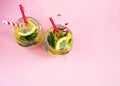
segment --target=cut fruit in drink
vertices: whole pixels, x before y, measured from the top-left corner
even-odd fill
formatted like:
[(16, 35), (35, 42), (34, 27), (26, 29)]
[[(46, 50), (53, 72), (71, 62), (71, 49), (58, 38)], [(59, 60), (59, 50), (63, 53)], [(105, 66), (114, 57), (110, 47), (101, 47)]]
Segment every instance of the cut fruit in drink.
[(29, 20), (27, 20), (28, 24), (33, 27), (35, 26), (34, 23)]
[(68, 32), (67, 35), (68, 40), (71, 39), (72, 35), (71, 37), (71, 33)]
[(30, 32), (23, 33), (25, 32), (19, 32), (18, 34), (21, 36), (27, 36), (33, 34), (37, 28), (35, 27), (33, 28), (32, 29)]
[(68, 47), (67, 42), (67, 37), (63, 37), (59, 39), (56, 44), (55, 48), (58, 50), (63, 50), (67, 48)]

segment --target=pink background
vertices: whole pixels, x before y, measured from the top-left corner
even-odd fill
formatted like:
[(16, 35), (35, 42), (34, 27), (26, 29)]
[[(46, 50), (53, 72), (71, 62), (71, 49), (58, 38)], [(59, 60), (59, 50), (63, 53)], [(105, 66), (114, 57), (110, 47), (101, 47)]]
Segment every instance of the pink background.
[(0, 22), (5, 19), (12, 21), (16, 21), (21, 15), (18, 5), (20, 3), (24, 5), (26, 14), (35, 18), (39, 20), (43, 26), (44, 32), (52, 25), (48, 19), (49, 16), (53, 16), (54, 20), (57, 13), (61, 13), (63, 16), (64, 22), (70, 21), (69, 26), (74, 36), (74, 45), (72, 50), (69, 54), (61, 56), (54, 56), (48, 55), (46, 51), (44, 50), (43, 45), (39, 48), (30, 49), (22, 47), (17, 45), (11, 33), (11, 26), (0, 24), (0, 86), (120, 86), (120, 0), (20, 0), (22, 1), (16, 0), (0, 0)]

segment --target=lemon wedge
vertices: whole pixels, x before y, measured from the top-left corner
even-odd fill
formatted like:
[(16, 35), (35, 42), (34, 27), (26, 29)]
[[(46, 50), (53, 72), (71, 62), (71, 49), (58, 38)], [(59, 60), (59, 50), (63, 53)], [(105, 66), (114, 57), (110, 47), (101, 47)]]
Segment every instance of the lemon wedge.
[(25, 33), (21, 32), (17, 33), (21, 36), (26, 36), (30, 35), (35, 32), (35, 30), (38, 28), (34, 27), (33, 27), (31, 31)]
[(67, 39), (67, 37), (63, 37), (59, 39), (56, 43), (55, 49), (58, 50), (63, 50), (67, 48), (68, 47), (67, 42), (68, 37)]

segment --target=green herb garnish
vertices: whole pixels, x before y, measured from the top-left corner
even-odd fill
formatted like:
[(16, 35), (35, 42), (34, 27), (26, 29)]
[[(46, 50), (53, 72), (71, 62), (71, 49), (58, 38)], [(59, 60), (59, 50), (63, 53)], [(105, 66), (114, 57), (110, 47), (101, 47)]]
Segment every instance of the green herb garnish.
[(48, 42), (51, 47), (55, 48), (55, 37), (53, 33), (51, 32), (50, 32), (47, 38)]

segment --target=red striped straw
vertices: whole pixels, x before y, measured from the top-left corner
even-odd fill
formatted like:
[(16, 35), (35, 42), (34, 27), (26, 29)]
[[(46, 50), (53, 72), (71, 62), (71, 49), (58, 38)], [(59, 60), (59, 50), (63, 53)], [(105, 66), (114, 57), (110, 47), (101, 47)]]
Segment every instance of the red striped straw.
[(25, 25), (26, 23), (27, 25), (27, 19), (24, 12), (24, 7), (20, 4), (19, 6), (24, 20)]
[(3, 20), (2, 23), (5, 24), (18, 27), (22, 27), (24, 25), (15, 23), (9, 21)]
[(51, 16), (49, 19), (51, 22), (56, 32), (58, 32), (59, 31), (52, 18)]
[(65, 34), (67, 31), (67, 27), (68, 23), (65, 23), (65, 25), (63, 31)]

